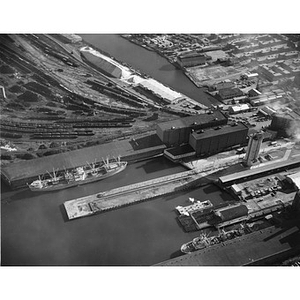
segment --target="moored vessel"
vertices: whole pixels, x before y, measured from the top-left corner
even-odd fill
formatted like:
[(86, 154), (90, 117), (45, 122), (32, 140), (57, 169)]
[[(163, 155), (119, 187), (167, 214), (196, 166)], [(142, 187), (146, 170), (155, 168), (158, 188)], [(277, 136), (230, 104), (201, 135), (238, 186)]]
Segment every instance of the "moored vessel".
[(227, 240), (230, 240), (243, 235), (248, 234), (252, 232), (252, 230), (250, 226), (246, 224), (242, 224), (240, 228), (238, 229), (231, 230), (226, 232), (226, 231), (222, 229), (217, 236), (213, 236), (209, 237), (208, 235), (204, 233), (200, 234), (200, 236), (195, 238), (191, 241), (182, 245), (181, 248), (181, 252), (188, 254), (197, 250), (203, 249), (210, 246), (224, 242)]
[(89, 183), (101, 180), (107, 178), (116, 174), (124, 170), (127, 166), (127, 162), (119, 160), (121, 159), (119, 157), (113, 161), (109, 161), (109, 159), (103, 160), (102, 163), (94, 163), (74, 168), (58, 174), (54, 169), (52, 173), (48, 172), (41, 177), (41, 176), (30, 184), (28, 185), (31, 191), (38, 191), (42, 192), (49, 191), (58, 190)]

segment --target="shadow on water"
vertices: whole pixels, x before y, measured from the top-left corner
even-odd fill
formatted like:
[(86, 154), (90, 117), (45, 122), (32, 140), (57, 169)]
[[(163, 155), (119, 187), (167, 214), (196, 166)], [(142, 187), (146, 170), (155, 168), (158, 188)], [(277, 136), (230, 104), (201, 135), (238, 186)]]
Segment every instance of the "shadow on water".
[(138, 167), (136, 168), (143, 168), (144, 170), (147, 174), (151, 173), (155, 173), (158, 170), (162, 171), (163, 170), (168, 170), (172, 168), (178, 168), (178, 165), (169, 161), (165, 159), (153, 159), (145, 161), (145, 163)]
[[(22, 189), (20, 190), (12, 196), (11, 197), (9, 193), (3, 193), (1, 198), (2, 201), (11, 202), (22, 200), (28, 198), (32, 198), (33, 196), (31, 191), (26, 189)], [(13, 191), (12, 189), (11, 192)]]
[(71, 219), (70, 221), (67, 215), (66, 211), (63, 204), (60, 204), (59, 207), (59, 209), (62, 215), (63, 219), (63, 220), (65, 223), (68, 222), (72, 221)]
[(179, 70), (179, 68), (177, 68), (173, 65), (169, 64), (165, 65), (164, 65), (159, 68), (159, 70), (164, 71), (174, 71), (174, 67), (175, 68)]
[(211, 185), (207, 185), (204, 189), (203, 187), (203, 191), (205, 194), (209, 194), (218, 192), (220, 189), (216, 186), (212, 184)]
[(170, 259), (176, 258), (185, 254), (180, 251), (182, 250), (178, 250), (176, 251), (170, 255)]
[[(12, 202), (30, 198), (31, 199), (36, 197), (40, 197), (41, 195), (41, 193), (37, 192), (33, 192), (27, 188), (25, 188), (20, 190), (11, 197), (8, 197), (7, 200), (8, 202)], [(43, 194), (48, 193), (50, 192), (43, 192)]]
[(1, 179), (1, 192), (2, 194), (5, 193), (13, 191), (10, 187), (11, 186), (7, 185), (5, 181)]
[(175, 221), (183, 233), (187, 233), (187, 230), (186, 232), (183, 226), (180, 222), (178, 217), (173, 218), (175, 219)]
[[(187, 191), (183, 190), (178, 190), (180, 191), (177, 191), (171, 194), (165, 195), (161, 197), (164, 201), (167, 201), (174, 200), (175, 196), (176, 198), (179, 197), (186, 195)], [(188, 195), (187, 198), (188, 200)]]
[(203, 188), (203, 192), (206, 194), (220, 193), (219, 194), (219, 195), (223, 201), (230, 201), (235, 200), (231, 194), (228, 191), (220, 189), (219, 187), (213, 184), (210, 184)]

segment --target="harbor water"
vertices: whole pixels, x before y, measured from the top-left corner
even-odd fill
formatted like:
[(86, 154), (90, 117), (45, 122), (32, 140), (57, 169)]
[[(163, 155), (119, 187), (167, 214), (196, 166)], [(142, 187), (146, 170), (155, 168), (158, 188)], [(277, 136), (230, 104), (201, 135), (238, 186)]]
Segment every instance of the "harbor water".
[(128, 65), (141, 72), (148, 75), (161, 82), (195, 100), (209, 107), (213, 104), (218, 104), (219, 102), (211, 96), (205, 93), (203, 88), (196, 87), (188, 77), (179, 69), (172, 65), (169, 61), (153, 51), (150, 51), (127, 40), (119, 35), (113, 34), (86, 34), (81, 36), (83, 40), (95, 47), (107, 53), (108, 53), (119, 61), (127, 63)]
[(183, 167), (175, 164), (162, 157), (130, 165), (121, 173), (102, 181), (59, 191), (46, 193), (35, 193), (27, 189), (11, 191), (2, 184), (1, 207), (1, 219), (2, 233), (1, 237), (2, 251), (2, 265), (128, 265), (151, 265), (180, 255), (179, 246), (197, 236), (197, 232), (189, 233), (184, 232), (177, 221), (175, 207), (179, 205), (189, 205), (188, 196), (201, 200), (211, 199), (215, 203), (219, 203), (225, 200), (230, 200), (230, 196), (221, 192), (217, 187), (211, 185), (191, 191), (187, 191), (167, 196), (89, 217), (68, 221), (63, 205), (65, 201), (116, 187), (175, 173), (184, 171)]
[[(197, 236), (197, 232), (191, 233), (184, 232), (177, 220), (176, 205), (189, 205), (188, 198), (193, 197), (201, 201), (209, 199), (216, 204), (226, 200), (230, 200), (230, 196), (221, 192), (217, 187), (210, 185), (191, 191), (186, 191), (85, 218), (68, 221), (63, 205), (65, 201), (114, 188), (179, 172), (186, 171), (183, 167), (173, 163), (162, 157), (130, 164), (124, 171), (114, 176), (98, 182), (59, 191), (44, 193), (32, 192), (28, 189), (12, 191), (1, 182), (1, 265), (89, 265), (101, 266), (110, 265), (152, 265), (180, 255), (180, 246), (186, 242)], [(157, 54), (142, 48), (116, 35), (83, 35), (86, 41), (143, 72), (206, 105), (210, 105), (210, 101), (202, 90), (195, 87), (183, 73)]]

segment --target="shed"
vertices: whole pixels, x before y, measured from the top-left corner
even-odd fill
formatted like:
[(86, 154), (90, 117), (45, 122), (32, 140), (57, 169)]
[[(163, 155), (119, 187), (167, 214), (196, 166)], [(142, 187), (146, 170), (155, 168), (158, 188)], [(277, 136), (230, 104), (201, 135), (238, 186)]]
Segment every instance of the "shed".
[(215, 215), (221, 218), (223, 222), (226, 221), (232, 220), (240, 217), (248, 215), (248, 208), (244, 205), (236, 205), (238, 206), (233, 206), (225, 208), (215, 211)]

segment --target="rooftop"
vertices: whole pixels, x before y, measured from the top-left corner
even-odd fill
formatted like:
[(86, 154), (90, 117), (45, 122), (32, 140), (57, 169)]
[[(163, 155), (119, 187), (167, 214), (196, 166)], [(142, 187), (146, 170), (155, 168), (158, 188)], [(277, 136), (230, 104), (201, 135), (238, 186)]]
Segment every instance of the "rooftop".
[(230, 207), (226, 207), (217, 211), (216, 214), (217, 215), (221, 217), (222, 221), (226, 221), (238, 218), (244, 216), (246, 216), (248, 213), (248, 209), (246, 205), (238, 205), (236, 206)]
[(210, 128), (209, 128), (202, 130), (194, 131), (192, 134), (192, 136), (196, 139), (200, 139), (207, 138), (212, 136), (216, 137), (215, 136), (223, 135), (227, 133), (238, 132), (242, 130), (248, 129), (248, 128), (245, 124), (241, 123), (234, 123), (236, 124), (235, 126), (233, 122), (232, 124), (230, 124), (218, 127)]
[(201, 114), (198, 115), (181, 118), (170, 121), (165, 122), (158, 124), (158, 128), (159, 127), (163, 130), (168, 130), (182, 128), (191, 128), (197, 125), (201, 125), (208, 124), (212, 122), (215, 122), (217, 118), (219, 121), (223, 120), (227, 120), (227, 119), (224, 114), (220, 111), (216, 110), (211, 113)]
[(193, 57), (205, 57), (205, 54), (197, 52), (198, 51), (190, 51), (192, 52), (184, 53), (183, 53), (178, 56), (180, 58), (178, 59), (183, 59)]
[(244, 171), (239, 172), (232, 174), (223, 176), (218, 179), (224, 184), (228, 183), (235, 180), (244, 179), (246, 180), (248, 178), (255, 175), (260, 174), (262, 175), (263, 172), (268, 172), (273, 170), (275, 171), (280, 168), (283, 168), (295, 165), (300, 164), (300, 158), (298, 157), (299, 158), (290, 159), (286, 161), (282, 161), (278, 162), (279, 161), (273, 161), (273, 162), (269, 164), (264, 166), (251, 169), (247, 169)]
[[(85, 148), (81, 149), (35, 159), (34, 160), (24, 161), (6, 165), (1, 168), (1, 173), (7, 178), (12, 181), (21, 179), (25, 179), (44, 174), (48, 171), (50, 172), (54, 169), (64, 170), (64, 168), (69, 169), (88, 164), (86, 162), (102, 161), (102, 158), (111, 158), (119, 156), (123, 157), (144, 151), (140, 148), (136, 149), (135, 143), (128, 140), (124, 140)], [(153, 144), (153, 148), (162, 147), (162, 145), (159, 139), (156, 135), (149, 136), (149, 144)], [(143, 139), (136, 138), (135, 141), (138, 142)]]
[(235, 93), (242, 93), (242, 91), (240, 89), (236, 88), (223, 88), (225, 89), (221, 89), (219, 92), (221, 95), (226, 96), (231, 95)]
[(172, 102), (176, 99), (178, 99), (182, 97), (182, 95), (157, 81), (152, 79), (148, 79), (143, 81), (142, 81), (138, 84), (141, 86), (149, 90), (163, 98), (168, 100), (171, 102)]

